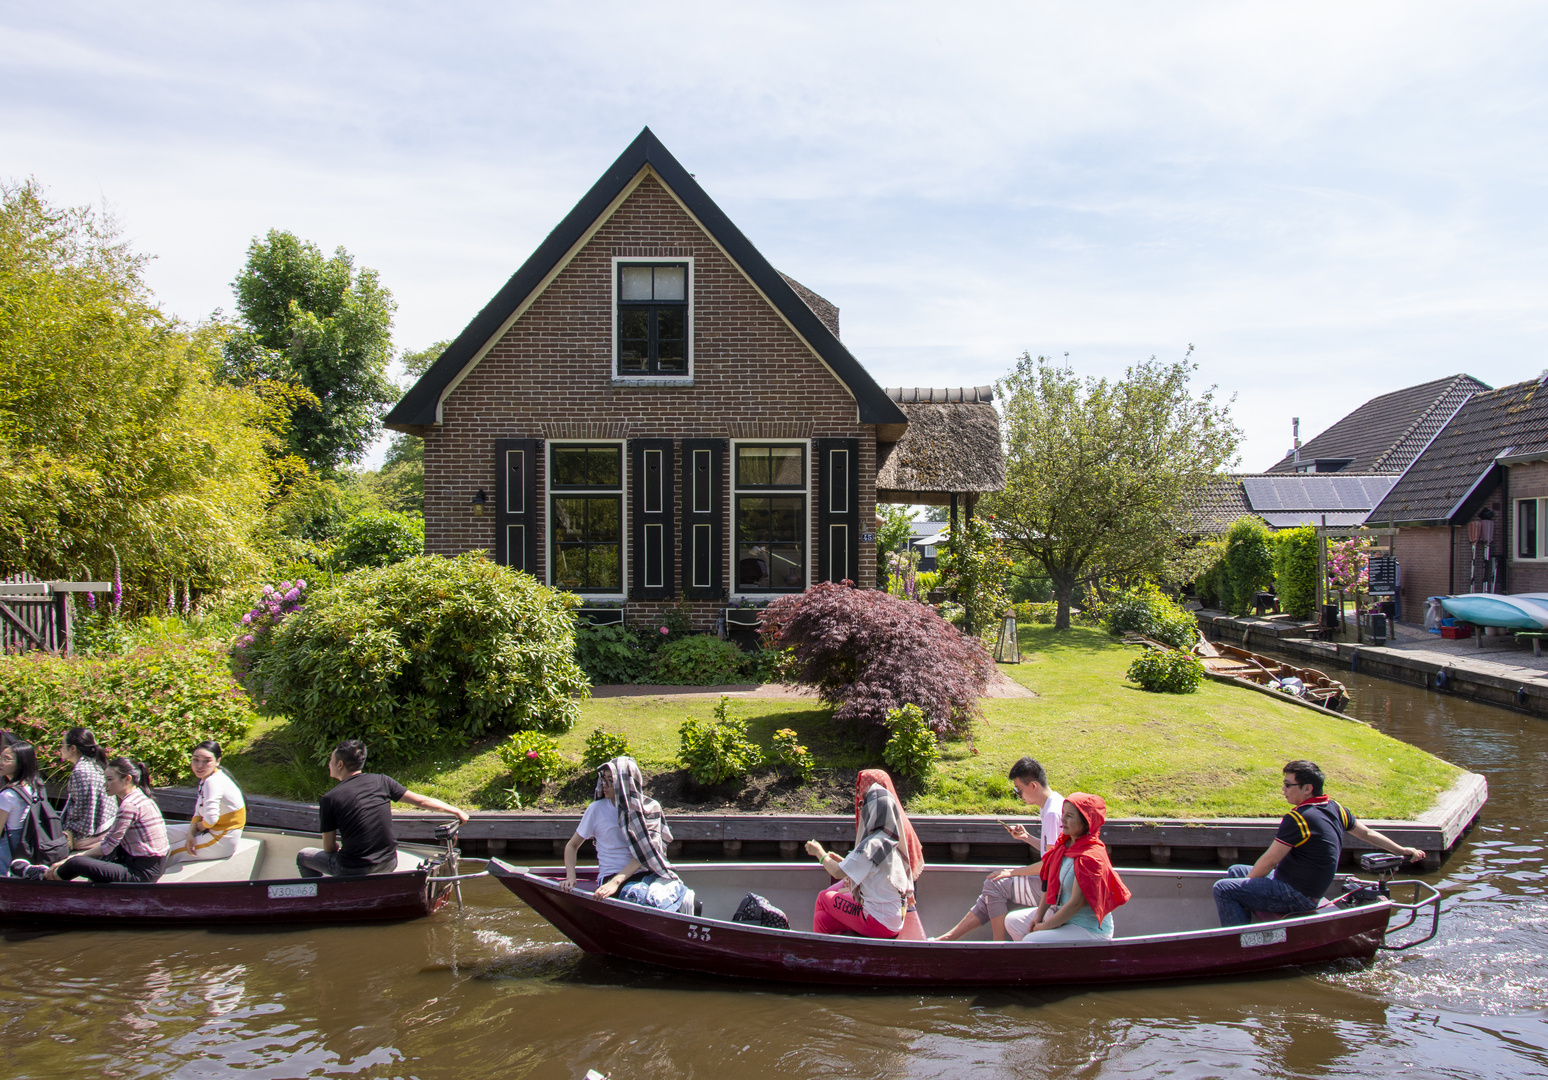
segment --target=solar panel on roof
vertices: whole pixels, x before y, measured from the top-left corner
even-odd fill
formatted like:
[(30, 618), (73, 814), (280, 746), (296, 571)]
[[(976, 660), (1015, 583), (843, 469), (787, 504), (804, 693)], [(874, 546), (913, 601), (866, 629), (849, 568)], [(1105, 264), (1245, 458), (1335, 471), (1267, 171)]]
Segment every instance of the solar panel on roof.
[(1342, 476), (1338, 474), (1282, 474), (1278, 475), (1242, 478), (1242, 486), (1253, 509), (1256, 513), (1292, 511), (1369, 511), (1377, 505), (1397, 480), (1397, 476)]

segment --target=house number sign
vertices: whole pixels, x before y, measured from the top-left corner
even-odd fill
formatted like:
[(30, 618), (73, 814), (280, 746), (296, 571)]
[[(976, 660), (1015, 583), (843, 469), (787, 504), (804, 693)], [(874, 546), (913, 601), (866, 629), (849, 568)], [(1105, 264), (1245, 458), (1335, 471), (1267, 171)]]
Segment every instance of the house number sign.
[(862, 532), (860, 536), (861, 541), (869, 543), (875, 541), (875, 532)]

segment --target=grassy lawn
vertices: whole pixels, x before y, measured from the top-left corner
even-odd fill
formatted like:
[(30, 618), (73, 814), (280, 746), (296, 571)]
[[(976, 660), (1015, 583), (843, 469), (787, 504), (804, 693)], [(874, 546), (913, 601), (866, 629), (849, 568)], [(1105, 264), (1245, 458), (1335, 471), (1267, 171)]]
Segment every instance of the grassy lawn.
[[(1148, 694), (1123, 680), (1134, 653), (1098, 630), (1079, 626), (1062, 635), (1043, 625), (1022, 629), (1023, 664), (1002, 669), (1039, 696), (986, 700), (972, 739), (944, 743), (938, 772), (926, 790), (903, 789), (911, 812), (1017, 812), (1021, 809), (1004, 774), (1025, 753), (1043, 762), (1057, 791), (1092, 791), (1105, 797), (1114, 816), (1178, 817), (1277, 816), (1285, 806), (1279, 797), (1280, 766), (1293, 757), (1317, 761), (1329, 775), (1329, 793), (1362, 817), (1411, 818), (1426, 810), (1459, 773), (1455, 767), (1363, 725), (1325, 716), (1252, 692), (1206, 681), (1195, 695)], [(581, 724), (558, 740), (561, 750), (577, 763), (575, 775), (537, 804), (542, 810), (581, 806), (591, 789), (578, 764), (585, 739), (595, 727), (627, 736), (642, 767), (668, 806), (825, 812), (851, 808), (854, 770), (879, 763), (879, 755), (830, 721), (827, 709), (782, 699), (736, 699), (731, 710), (747, 720), (750, 738), (767, 751), (778, 728), (794, 728), (818, 760), (818, 777), (811, 786), (779, 780), (771, 769), (753, 776), (745, 788), (666, 797), (686, 790), (676, 757), (678, 724), (687, 716), (710, 717), (715, 699), (661, 695), (594, 698), (583, 704)], [(331, 784), (323, 768), (302, 758), (288, 738), (285, 721), (265, 721), (224, 761), (249, 793), (313, 800)], [(508, 779), (490, 741), (390, 770), (406, 786), (468, 807), (503, 809)]]

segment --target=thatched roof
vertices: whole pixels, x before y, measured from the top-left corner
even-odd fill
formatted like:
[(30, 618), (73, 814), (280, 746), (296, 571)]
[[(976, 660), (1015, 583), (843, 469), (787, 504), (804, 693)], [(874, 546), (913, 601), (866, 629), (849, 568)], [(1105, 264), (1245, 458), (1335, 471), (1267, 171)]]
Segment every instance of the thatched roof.
[(998, 416), (990, 387), (961, 388), (888, 388), (886, 392), (908, 417), (908, 425), (899, 442), (878, 445), (877, 497), (880, 501), (917, 503), (957, 494), (978, 494), (1001, 490), (1005, 483), (1005, 463)]

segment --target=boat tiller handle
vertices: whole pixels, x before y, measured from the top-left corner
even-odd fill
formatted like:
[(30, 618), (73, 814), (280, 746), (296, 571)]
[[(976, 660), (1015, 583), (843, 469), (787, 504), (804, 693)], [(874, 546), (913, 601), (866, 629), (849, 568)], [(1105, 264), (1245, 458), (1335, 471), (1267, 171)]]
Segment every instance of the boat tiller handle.
[[(1396, 883), (1396, 887), (1413, 886), (1413, 902), (1403, 903), (1393, 900), (1389, 901), (1392, 907), (1407, 914), (1407, 920), (1398, 926), (1388, 926), (1383, 932), (1383, 941), (1377, 948), (1387, 951), (1404, 951), (1429, 941), (1437, 935), (1440, 912), (1441, 893), (1427, 883), (1416, 879)], [(1388, 945), (1385, 940), (1388, 935), (1402, 931), (1414, 925), (1427, 907), (1431, 920), (1428, 932), (1423, 937), (1397, 945)]]

